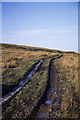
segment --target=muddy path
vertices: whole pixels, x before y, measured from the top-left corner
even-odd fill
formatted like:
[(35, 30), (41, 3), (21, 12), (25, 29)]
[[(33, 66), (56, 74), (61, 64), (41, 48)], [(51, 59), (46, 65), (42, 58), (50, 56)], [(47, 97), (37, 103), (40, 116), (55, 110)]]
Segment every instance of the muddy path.
[(19, 85), (12, 89), (12, 91), (11, 91), (7, 94), (1, 98), (0, 99), (0, 105), (5, 103), (5, 102), (9, 100), (13, 97), (24, 87), (31, 77), (36, 71), (40, 66), (42, 63), (44, 59), (41, 59), (39, 62), (34, 65), (28, 74), (25, 79), (20, 82)]
[(49, 71), (48, 75), (49, 73), (47, 85), (42, 98), (38, 101), (38, 103), (34, 109), (30, 116), (26, 117), (30, 119), (31, 118), (35, 120), (36, 119), (42, 119), (49, 118), (49, 113), (51, 110), (51, 106), (52, 108), (53, 101), (55, 97), (55, 95), (57, 91), (57, 85), (58, 79), (56, 75), (56, 70), (54, 64), (54, 60), (59, 58), (63, 56), (62, 55), (56, 58), (51, 59), (49, 66)]

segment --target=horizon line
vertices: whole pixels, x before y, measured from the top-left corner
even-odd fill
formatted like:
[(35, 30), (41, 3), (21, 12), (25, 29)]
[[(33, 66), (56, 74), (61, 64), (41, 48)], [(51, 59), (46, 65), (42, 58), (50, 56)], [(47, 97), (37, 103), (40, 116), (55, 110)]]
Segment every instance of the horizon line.
[(54, 49), (46, 47), (41, 47), (35, 46), (31, 46), (23, 44), (19, 44), (7, 43), (3, 43), (5, 42), (1, 43), (0, 44), (4, 44), (15, 45), (19, 46), (18, 45), (20, 46), (31, 47), (44, 49), (55, 50), (65, 52), (70, 52), (79, 53), (80, 55), (80, 53), (76, 51), (68, 50), (69, 51), (66, 50)]

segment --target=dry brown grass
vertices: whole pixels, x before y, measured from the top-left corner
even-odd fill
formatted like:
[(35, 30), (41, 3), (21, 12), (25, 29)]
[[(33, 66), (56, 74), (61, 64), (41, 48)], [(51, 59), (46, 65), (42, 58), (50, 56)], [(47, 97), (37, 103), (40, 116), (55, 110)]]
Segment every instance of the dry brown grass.
[(57, 60), (55, 60), (55, 64), (57, 71), (57, 75), (59, 79), (60, 85), (59, 84), (59, 89), (61, 92), (61, 97), (62, 101), (60, 111), (58, 111), (62, 114), (60, 116), (63, 118), (78, 118), (79, 112), (79, 105), (78, 107), (79, 99), (79, 82), (80, 78), (79, 78), (78, 74), (80, 70), (78, 62), (78, 58), (79, 56), (78, 54), (68, 53), (64, 53), (64, 56)]
[[(54, 59), (56, 60), (54, 61), (57, 72), (59, 88), (58, 88), (60, 92), (61, 106), (59, 110), (59, 115), (60, 113), (61, 118), (78, 118), (79, 111), (80, 109), (78, 105), (79, 99), (80, 99), (79, 88), (80, 74), (79, 76), (80, 70), (80, 63), (79, 58), (80, 60), (80, 55), (79, 55), (75, 53), (68, 53), (57, 51), (51, 51), (47, 49), (43, 49), (30, 47), (21, 46), (9, 45), (3, 45), (2, 52), (2, 70), (3, 88), (3, 93), (7, 93), (4, 91), (7, 91), (11, 89), (20, 82), (23, 78), (25, 74), (32, 66), (35, 63), (39, 60), (43, 58), (52, 57), (53, 55), (60, 54), (60, 52), (64, 56), (58, 59)], [(35, 102), (37, 96), (38, 99), (38, 94), (42, 91), (43, 86), (45, 87), (44, 83), (42, 82), (47, 80), (46, 75), (48, 74), (48, 70), (47, 68), (49, 64), (50, 63), (46, 63), (42, 65), (45, 66), (43, 65), (47, 66), (43, 76), (38, 72), (33, 75), (29, 84), (26, 85), (24, 89), (19, 92), (10, 103), (10, 107), (9, 105), (4, 111), (4, 116), (8, 115), (9, 113), (13, 114), (12, 111), (15, 110), (14, 113), (14, 115), (24, 116), (24, 113), (26, 113), (26, 111), (28, 103), (31, 105), (32, 105), (34, 99)], [(36, 92), (36, 86), (37, 88), (37, 89), (42, 90)], [(36, 79), (38, 80), (37, 83), (36, 83)], [(38, 87), (35, 85), (36, 84), (38, 85)], [(20, 100), (21, 104), (19, 102)], [(46, 62), (48, 62), (47, 60)], [(34, 94), (33, 92), (34, 90)], [(27, 101), (27, 105), (26, 103)], [(19, 107), (20, 105), (20, 109)]]
[[(3, 91), (3, 95), (10, 91), (12, 88), (19, 84), (19, 83), (24, 76), (26, 72), (27, 73), (34, 63), (35, 63), (39, 60), (45, 57), (47, 57), (52, 56), (56, 54), (55, 52), (48, 52), (40, 50), (37, 49), (39, 48), (26, 47), (22, 46), (21, 48), (21, 46), (9, 45), (8, 46), (5, 44), (3, 44), (2, 47), (2, 75)], [(32, 48), (33, 50), (33, 51), (31, 50)]]
[(47, 84), (48, 76), (48, 70), (50, 58), (48, 59), (42, 63), (41, 68), (40, 66), (40, 70), (35, 73), (34, 74), (30, 79), (30, 80), (20, 92), (10, 101), (8, 106), (5, 105), (3, 108), (3, 117), (4, 117), (7, 118), (5, 117), (11, 118), (9, 117), (14, 118), (25, 118), (30, 114), (34, 107), (37, 103), (38, 101), (42, 96), (44, 91)]

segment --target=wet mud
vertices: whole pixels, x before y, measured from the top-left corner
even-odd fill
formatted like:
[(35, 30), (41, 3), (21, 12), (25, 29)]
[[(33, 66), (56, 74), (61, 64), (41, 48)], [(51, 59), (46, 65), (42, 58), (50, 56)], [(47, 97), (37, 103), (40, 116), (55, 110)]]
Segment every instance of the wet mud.
[[(35, 106), (33, 111), (32, 112), (27, 118), (30, 119), (37, 120), (35, 119), (39, 120), (37, 119), (43, 119), (43, 120), (47, 118), (49, 118), (50, 113), (49, 115), (50, 111), (52, 111), (52, 105), (55, 99), (54, 99), (57, 92), (57, 88), (56, 90), (57, 86), (58, 79), (56, 75), (56, 70), (54, 64), (54, 60), (57, 58), (54, 58), (52, 59), (51, 60), (49, 66), (48, 78), (47, 85), (44, 92), (42, 97), (41, 98), (38, 102), (36, 106)], [(56, 57), (58, 58), (62, 57), (62, 55), (58, 57)], [(57, 102), (56, 100), (55, 103)]]
[(38, 68), (43, 61), (43, 59), (41, 60), (36, 64), (35, 64), (34, 68), (32, 68), (28, 75), (27, 75), (25, 79), (20, 82), (19, 85), (14, 88), (13, 89), (13, 90), (1, 98), (0, 99), (0, 104), (5, 103), (7, 101), (21, 90), (29, 80), (30, 78)]

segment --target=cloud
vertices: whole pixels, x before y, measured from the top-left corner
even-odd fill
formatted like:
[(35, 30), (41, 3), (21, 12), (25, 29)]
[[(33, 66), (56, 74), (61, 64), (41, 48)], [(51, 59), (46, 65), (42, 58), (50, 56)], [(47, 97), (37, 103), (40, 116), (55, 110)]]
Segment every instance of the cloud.
[(24, 30), (14, 31), (8, 34), (4, 33), (6, 34), (3, 34), (3, 42), (10, 41), (13, 43), (19, 42), (23, 43), (24, 40), (24, 43), (28, 43), (27, 42), (31, 44), (31, 43), (35, 43), (34, 44), (38, 42), (47, 42), (52, 40), (57, 41), (63, 41), (61, 40), (65, 41), (65, 39), (69, 39), (67, 40), (72, 39), (74, 39), (72, 38), (77, 39), (78, 31), (78, 27), (76, 26), (72, 26), (74, 27), (65, 27), (61, 28), (63, 27), (58, 28), (54, 28), (53, 30), (53, 28), (45, 29), (33, 29), (29, 30), (31, 29)]
[(35, 37), (46, 36), (58, 35), (62, 34), (60, 35), (65, 34), (70, 34), (75, 32), (79, 32), (78, 31), (77, 25), (75, 28), (75, 26), (73, 27), (67, 27), (63, 28), (59, 29), (61, 28), (57, 28), (51, 29), (53, 28), (47, 29), (36, 29), (26, 30), (22, 30), (14, 32), (14, 36), (18, 37), (27, 38), (31, 38)]
[[(77, 46), (78, 48), (77, 43), (78, 45), (78, 28), (77, 26), (69, 27), (64, 26), (66, 27), (55, 28), (51, 29), (53, 28), (45, 29), (34, 29), (14, 31), (14, 32), (8, 34), (4, 34), (3, 37), (3, 43), (6, 43), (4, 42), (9, 43), (20, 44), (24, 44), (30, 46), (35, 46), (44, 47), (58, 49), (68, 50), (67, 49), (78, 51), (77, 48), (78, 50)], [(72, 44), (73, 42), (73, 46)]]
[(53, 28), (45, 29), (36, 29), (22, 30), (11, 32), (7, 34), (5, 34), (7, 33), (3, 34), (3, 42), (8, 42), (17, 44), (16, 43), (24, 44), (23, 43), (32, 46), (30, 45), (36, 46), (34, 45), (39, 46), (39, 44), (45, 46), (44, 43), (46, 44), (48, 43), (47, 47), (49, 44), (54, 44), (50, 41), (54, 41), (55, 45), (57, 42), (57, 44), (61, 44), (61, 43), (65, 42), (66, 38), (68, 41), (73, 40), (77, 40), (78, 31), (77, 26), (73, 26), (75, 27), (69, 27), (57, 28), (51, 29)]

